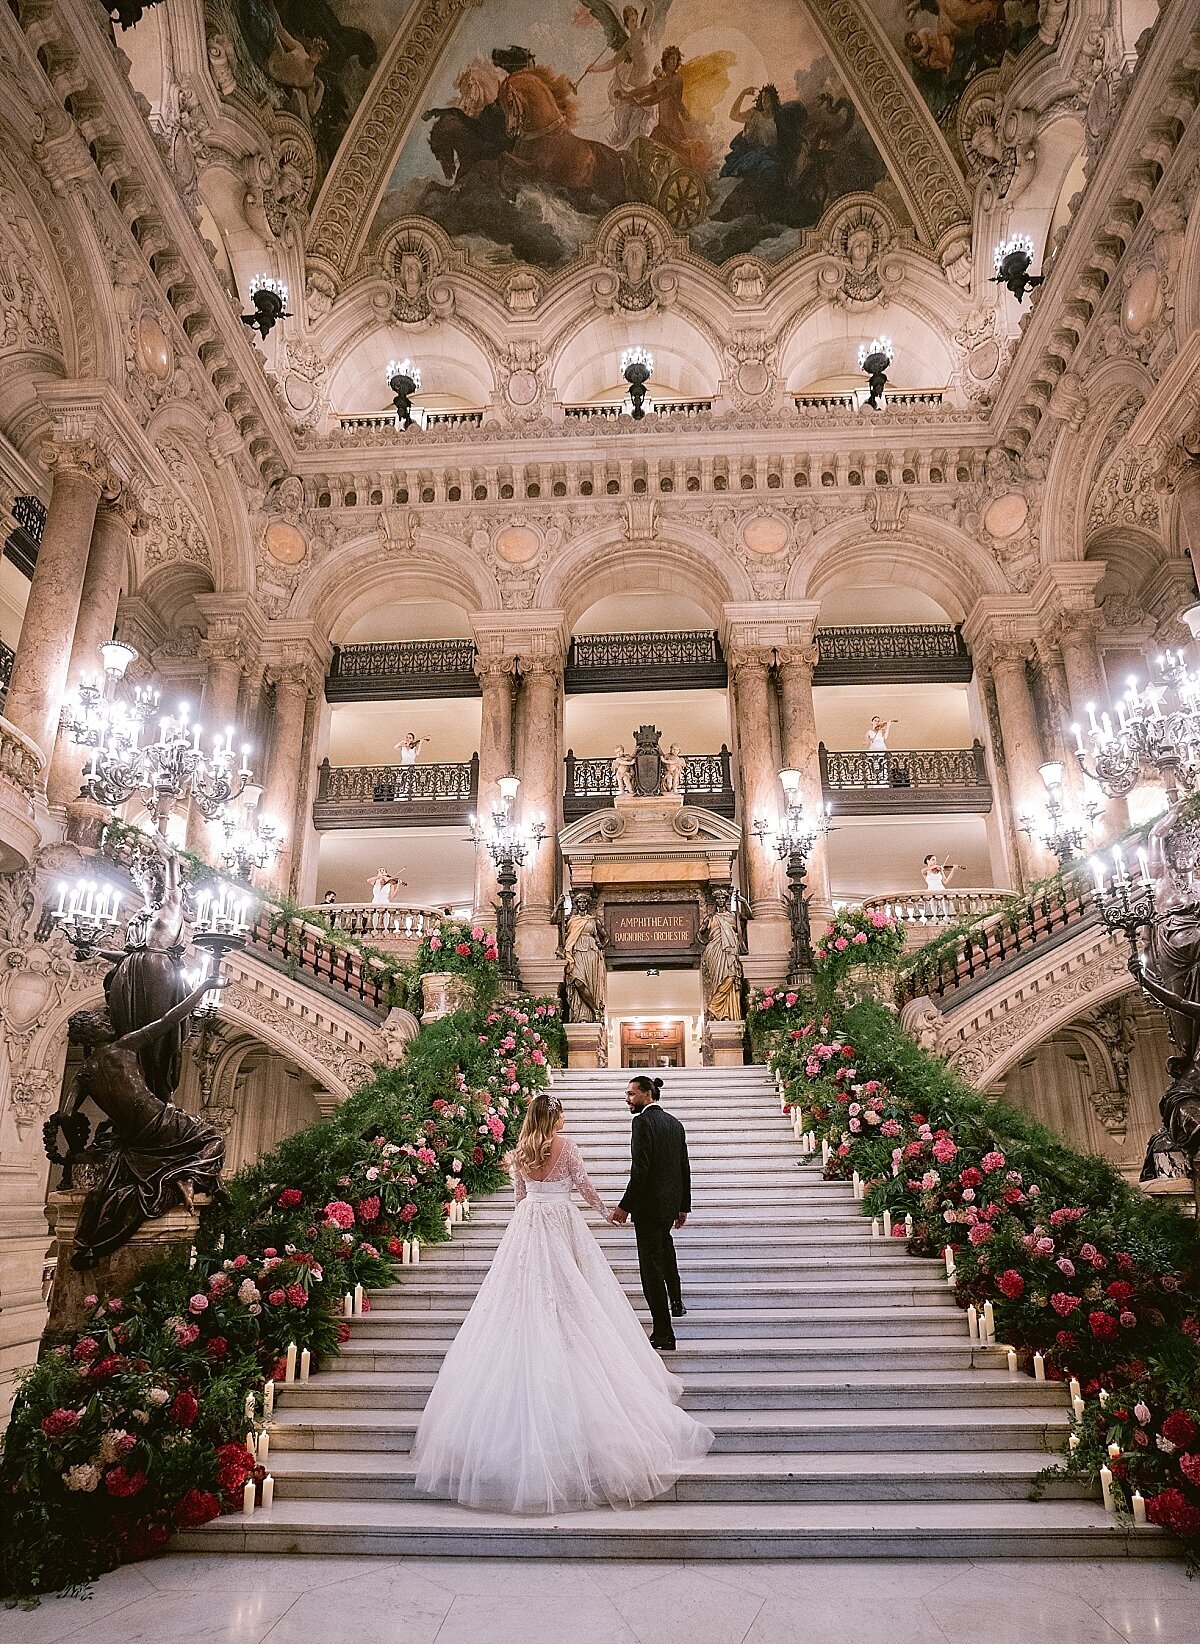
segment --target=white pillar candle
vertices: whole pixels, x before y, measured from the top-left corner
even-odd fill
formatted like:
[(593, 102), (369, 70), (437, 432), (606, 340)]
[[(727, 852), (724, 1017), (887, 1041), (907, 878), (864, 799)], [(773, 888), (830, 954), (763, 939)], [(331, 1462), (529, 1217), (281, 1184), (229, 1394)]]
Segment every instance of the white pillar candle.
[(244, 1515), (249, 1516), (255, 1511), (255, 1484), (251, 1477), (244, 1483), (242, 1511)]
[(986, 1333), (986, 1340), (990, 1345), (995, 1343), (995, 1327), (993, 1306), (991, 1300), (986, 1300), (984, 1306), (982, 1318)]
[(1073, 1401), (1073, 1412), (1077, 1420), (1082, 1420), (1085, 1412), (1085, 1403), (1082, 1397), (1076, 1397)]
[(854, 1170), (852, 1177), (852, 1186), (853, 1196), (856, 1201), (862, 1197), (861, 1186), (861, 1180), (858, 1171)]
[(264, 1419), (269, 1420), (273, 1413), (275, 1390), (275, 1383), (273, 1379), (265, 1382), (263, 1393), (263, 1401)]
[(361, 1283), (357, 1283), (354, 1288), (352, 1301), (353, 1313), (356, 1316), (361, 1316), (363, 1312), (364, 1289)]
[(257, 1449), (257, 1460), (259, 1464), (264, 1464), (268, 1457), (270, 1445), (270, 1433), (265, 1429), (259, 1435)]
[(354, 1310), (353, 1305), (353, 1296), (348, 1290), (344, 1295), (342, 1309), (343, 1315), (347, 1317), (351, 1316)]
[(914, 1231), (914, 1222), (911, 1214), (905, 1214), (905, 1228), (906, 1236), (911, 1239)]
[(871, 1225), (871, 1233), (873, 1238), (879, 1238), (881, 1233), (881, 1226), (878, 1218), (873, 1218)]
[(300, 1353), (299, 1380), (306, 1383), (309, 1380), (311, 1361), (310, 1351), (306, 1348)]
[(1133, 1518), (1135, 1526), (1145, 1526), (1147, 1522), (1145, 1501), (1140, 1491), (1134, 1490), (1132, 1497)]
[(1115, 1461), (1120, 1459), (1122, 1452), (1120, 1445), (1114, 1441), (1108, 1447), (1108, 1453), (1111, 1460)]
[(414, 1266), (420, 1263), (420, 1245), (418, 1240), (414, 1238), (411, 1245), (411, 1261)]
[(445, 1219), (444, 1224), (445, 1231), (449, 1237), (452, 1232), (452, 1220), (448, 1215)]
[(1033, 1360), (1034, 1381), (1045, 1382), (1046, 1378), (1044, 1356), (1039, 1352), (1034, 1351)]
[(1073, 1432), (1069, 1436), (1068, 1442), (1069, 1448), (1072, 1452), (1078, 1451), (1080, 1443), (1079, 1435)]
[(1115, 1500), (1112, 1485), (1113, 1476), (1111, 1470), (1105, 1465), (1100, 1468), (1100, 1478), (1104, 1509), (1110, 1513), (1114, 1512)]
[(257, 1445), (255, 1432), (251, 1431), (246, 1434), (246, 1447), (252, 1462), (257, 1461)]
[(1081, 1398), (1081, 1385), (1077, 1378), (1071, 1377), (1069, 1384), (1069, 1394), (1072, 1401), (1073, 1402)]
[(1007, 1365), (1010, 1376), (1016, 1376), (1018, 1369), (1018, 1358), (1014, 1349), (1009, 1348), (1007, 1355)]
[(294, 1341), (289, 1343), (286, 1351), (285, 1372), (285, 1382), (290, 1383), (295, 1381), (297, 1357), (297, 1347)]
[(955, 1266), (954, 1255), (951, 1245), (946, 1245), (944, 1249), (944, 1255), (947, 1278), (954, 1278), (955, 1274)]
[(975, 1304), (969, 1304), (967, 1311), (967, 1316), (970, 1338), (973, 1342), (980, 1340), (979, 1323), (979, 1317)]
[(267, 1474), (264, 1478), (262, 1484), (262, 1506), (265, 1510), (273, 1505), (274, 1484), (273, 1475)]
[(255, 1417), (255, 1396), (252, 1390), (247, 1393), (245, 1401), (245, 1417), (247, 1421), (253, 1422)]
[(1098, 1395), (1099, 1402), (1101, 1407), (1105, 1408), (1109, 1401), (1109, 1392), (1105, 1389), (1100, 1387)]
[(892, 1220), (890, 1211), (885, 1209), (883, 1216), (883, 1237), (888, 1238), (892, 1237)]
[(821, 1146), (822, 1154), (822, 1165), (827, 1166), (829, 1162), (831, 1154), (830, 1144), (827, 1138), (822, 1138)]

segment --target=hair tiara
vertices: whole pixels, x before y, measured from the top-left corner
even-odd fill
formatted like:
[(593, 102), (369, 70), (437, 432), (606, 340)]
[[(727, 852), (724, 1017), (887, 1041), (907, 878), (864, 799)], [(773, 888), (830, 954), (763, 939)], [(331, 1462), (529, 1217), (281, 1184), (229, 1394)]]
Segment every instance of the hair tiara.
[(544, 1093), (548, 1108), (552, 1112), (560, 1112), (562, 1109), (562, 1103), (560, 1097), (548, 1091)]

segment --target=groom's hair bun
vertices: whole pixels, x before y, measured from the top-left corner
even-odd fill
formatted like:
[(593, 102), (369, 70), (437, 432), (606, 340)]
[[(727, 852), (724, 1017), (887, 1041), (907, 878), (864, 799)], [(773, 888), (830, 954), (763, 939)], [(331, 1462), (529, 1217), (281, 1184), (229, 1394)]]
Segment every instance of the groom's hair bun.
[(660, 1078), (655, 1078), (651, 1082), (655, 1092), (656, 1098), (663, 1088), (663, 1080)]
[(662, 1078), (654, 1078), (644, 1075), (637, 1075), (632, 1078), (631, 1083), (643, 1093), (650, 1096), (652, 1100), (657, 1101), (663, 1085)]

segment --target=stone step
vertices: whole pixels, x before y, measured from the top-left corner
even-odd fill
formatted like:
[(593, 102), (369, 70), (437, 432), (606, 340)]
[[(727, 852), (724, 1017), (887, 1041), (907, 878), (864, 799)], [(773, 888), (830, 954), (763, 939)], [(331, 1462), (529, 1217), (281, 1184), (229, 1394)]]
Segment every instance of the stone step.
[[(792, 1410), (857, 1409), (881, 1406), (927, 1410), (933, 1403), (948, 1408), (1063, 1408), (1067, 1397), (1061, 1383), (1039, 1383), (1026, 1376), (1010, 1377), (1007, 1372), (940, 1370), (935, 1374), (859, 1372), (785, 1373), (778, 1370), (703, 1370), (678, 1366), (684, 1386), (683, 1408), (699, 1412), (743, 1407)], [(351, 1369), (334, 1376), (322, 1374), (307, 1383), (277, 1388), (276, 1407), (290, 1412), (319, 1410), (332, 1407), (367, 1409), (423, 1409), (442, 1359), (431, 1354), (422, 1370), (366, 1373)]]
[[(746, 1193), (705, 1194), (703, 1207), (695, 1201), (693, 1215), (702, 1215), (706, 1225), (713, 1227), (735, 1223), (759, 1225), (764, 1231), (764, 1239), (769, 1228), (776, 1224), (801, 1228), (826, 1226), (859, 1229), (864, 1237), (870, 1237), (870, 1225), (860, 1213), (847, 1188), (844, 1207), (822, 1201), (809, 1202), (793, 1191), (791, 1195), (779, 1189), (770, 1199), (751, 1200)], [(513, 1199), (505, 1193), (503, 1204), (490, 1200), (480, 1200), (472, 1205), (469, 1223), (484, 1226), (506, 1223), (512, 1215)]]
[[(714, 1279), (688, 1278), (684, 1299), (690, 1317), (695, 1312), (720, 1306), (729, 1309), (791, 1307), (806, 1300), (815, 1305), (833, 1302), (845, 1307), (944, 1307), (948, 1291), (944, 1281), (886, 1278), (833, 1282), (760, 1279), (754, 1282), (748, 1277)], [(371, 1313), (363, 1319), (373, 1326), (411, 1308), (463, 1307), (464, 1315), (478, 1291), (478, 1282), (459, 1282), (441, 1275), (423, 1280), (407, 1275), (397, 1287), (373, 1297)], [(627, 1275), (622, 1288), (635, 1307), (642, 1307), (642, 1293), (635, 1273)]]
[[(916, 1257), (889, 1258), (887, 1253), (865, 1263), (860, 1255), (850, 1259), (813, 1257), (792, 1249), (769, 1254), (739, 1255), (735, 1267), (722, 1253), (698, 1254), (681, 1236), (677, 1245), (680, 1274), (685, 1285), (707, 1279), (727, 1279), (732, 1272), (748, 1283), (778, 1280), (803, 1284), (812, 1276), (832, 1285), (882, 1280), (935, 1282), (948, 1297), (950, 1291), (939, 1275), (941, 1265)], [(453, 1259), (454, 1240), (428, 1247), (417, 1270), (402, 1270), (397, 1286), (370, 1292), (374, 1308), (385, 1307), (423, 1276), (441, 1283), (481, 1283), (490, 1265), (488, 1253), (459, 1241), (459, 1259)], [(605, 1254), (615, 1273), (622, 1279), (637, 1278), (639, 1267), (632, 1243), (627, 1237), (622, 1244), (605, 1248)]]
[[(948, 1412), (942, 1409), (917, 1411), (885, 1408), (793, 1412), (752, 1408), (706, 1412), (704, 1420), (714, 1433), (714, 1451), (745, 1453), (762, 1451), (868, 1453), (878, 1450), (959, 1451), (966, 1449), (1035, 1450), (1047, 1455), (1061, 1448), (1070, 1425), (1067, 1409), (978, 1409), (969, 1407)], [(385, 1409), (358, 1410), (333, 1407), (317, 1411), (297, 1411), (281, 1407), (271, 1428), (271, 1451), (309, 1451), (408, 1452), (420, 1418), (419, 1409)]]
[[(815, 1261), (824, 1253), (839, 1254), (847, 1260), (885, 1262), (907, 1255), (903, 1239), (872, 1239), (869, 1222), (860, 1217), (837, 1224), (828, 1230), (819, 1225), (799, 1227), (793, 1219), (760, 1216), (732, 1218), (728, 1214), (706, 1213), (690, 1216), (685, 1229), (675, 1233), (674, 1242), (680, 1261), (697, 1254), (715, 1258), (727, 1251), (731, 1265), (738, 1269), (745, 1254), (752, 1251), (759, 1256), (790, 1253)], [(470, 1220), (456, 1227), (452, 1238), (422, 1247), (421, 1265), (434, 1261), (488, 1261), (508, 1226), (512, 1211), (511, 1200), (505, 1213), (485, 1221), (479, 1212), (488, 1207), (481, 1201)], [(609, 1226), (589, 1209), (580, 1208), (605, 1255), (631, 1254), (635, 1250), (633, 1226)], [(933, 1268), (932, 1259), (910, 1258)]]
[[(1032, 1481), (1047, 1463), (1043, 1451), (998, 1450), (877, 1452), (869, 1455), (794, 1452), (714, 1453), (688, 1468), (661, 1499), (682, 1502), (810, 1502), (945, 1501), (970, 1502), (1027, 1500)], [(416, 1494), (414, 1467), (404, 1457), (348, 1451), (307, 1453), (271, 1451), (277, 1501), (289, 1504), (303, 1500), (343, 1501), (348, 1492), (359, 1501), (436, 1501), (445, 1499)], [(1044, 1486), (1048, 1500), (1091, 1500), (1093, 1492), (1085, 1483), (1063, 1479)]]
[(599, 1508), (559, 1515), (524, 1517), (467, 1510), (452, 1504), (344, 1501), (333, 1512), (325, 1501), (277, 1500), (272, 1508), (248, 1518), (236, 1513), (175, 1537), (173, 1548), (189, 1552), (404, 1557), (462, 1556), (491, 1558), (744, 1560), (749, 1559), (924, 1559), (1164, 1557), (1173, 1545), (1161, 1531), (1122, 1527), (1097, 1501), (981, 1502), (965, 1515), (960, 1502), (740, 1503), (657, 1502), (626, 1509)]
[[(957, 1309), (934, 1305), (901, 1307), (888, 1302), (857, 1308), (813, 1305), (805, 1308), (718, 1305), (689, 1312), (676, 1331), (691, 1339), (746, 1334), (803, 1339), (828, 1337), (875, 1338), (893, 1331), (912, 1337), (949, 1334), (957, 1327), (967, 1337), (965, 1318)], [(451, 1339), (465, 1318), (470, 1303), (464, 1301), (461, 1305), (424, 1308), (416, 1306), (399, 1307), (384, 1315), (372, 1313), (354, 1321), (354, 1338), (381, 1344), (395, 1338)]]

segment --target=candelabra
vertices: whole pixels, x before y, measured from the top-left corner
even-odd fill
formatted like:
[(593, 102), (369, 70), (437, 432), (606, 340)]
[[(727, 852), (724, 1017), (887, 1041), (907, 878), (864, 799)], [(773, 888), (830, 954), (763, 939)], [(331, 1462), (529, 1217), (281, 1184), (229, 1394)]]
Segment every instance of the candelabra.
[(800, 790), (801, 774), (796, 769), (785, 769), (778, 773), (785, 797), (785, 814), (783, 822), (777, 826), (762, 816), (754, 821), (752, 830), (764, 848), (773, 849), (785, 864), (789, 890), (789, 921), (791, 933), (791, 948), (789, 962), (789, 983), (802, 983), (811, 976), (813, 960), (806, 878), (809, 857), (818, 839), (828, 833), (830, 826), (828, 805), (813, 820), (806, 816)]
[(888, 381), (886, 373), (894, 358), (893, 343), (886, 336), (872, 337), (869, 344), (860, 345), (858, 356), (859, 368), (865, 372), (868, 378), (869, 390), (865, 403), (873, 410), (878, 410)]
[(1047, 792), (1044, 811), (1040, 818), (1031, 813), (1022, 813), (1019, 819), (1021, 831), (1036, 839), (1064, 865), (1080, 860), (1087, 850), (1089, 830), (1104, 807), (1089, 799), (1079, 812), (1071, 811), (1065, 802), (1062, 787), (1062, 764), (1056, 761), (1048, 761), (1038, 768)]
[(621, 359), (622, 375), (629, 386), (630, 414), (634, 420), (641, 420), (646, 415), (645, 404), (647, 395), (646, 384), (652, 374), (654, 361), (651, 352), (639, 346), (633, 346), (624, 351)]
[(421, 373), (416, 364), (407, 358), (401, 361), (390, 361), (387, 367), (387, 380), (394, 397), (393, 401), (400, 427), (407, 429), (413, 425), (414, 420), (411, 396), (419, 391), (421, 386)]
[(520, 783), (515, 774), (499, 778), (499, 797), (492, 807), (490, 825), (483, 825), (475, 816), (471, 818), (471, 836), (477, 845), (481, 843), (486, 847), (496, 869), (499, 899), (495, 906), (497, 918), (497, 946), (501, 976), (507, 982), (518, 986), (520, 980), (515, 951), (516, 919), (519, 905), (516, 894), (517, 869), (523, 865), (530, 848), (538, 849), (547, 836), (547, 825), (540, 818), (524, 825), (513, 820), (513, 812)]
[(249, 292), (254, 312), (241, 315), (243, 323), (253, 329), (257, 329), (264, 341), (279, 320), (292, 317), (287, 309), (288, 289), (286, 283), (268, 276), (256, 276), (250, 281)]
[(1090, 865), (1093, 874), (1095, 899), (1105, 926), (1114, 933), (1120, 932), (1125, 935), (1130, 947), (1129, 968), (1145, 990), (1145, 967), (1141, 951), (1140, 932), (1153, 926), (1156, 914), (1154, 883), (1150, 878), (1146, 851), (1140, 847), (1137, 851), (1139, 870), (1136, 879), (1129, 871), (1124, 853), (1118, 845), (1112, 852), (1112, 871), (1108, 873), (1098, 857), (1091, 858)]
[(1017, 234), (997, 245), (994, 252), (994, 273), (991, 283), (1003, 284), (1018, 301), (1022, 302), (1026, 291), (1042, 284), (1045, 276), (1028, 274), (1034, 251), (1033, 241), (1026, 235)]
[(1139, 690), (1137, 679), (1131, 675), (1124, 695), (1114, 703), (1119, 727), (1115, 731), (1107, 711), (1097, 715), (1094, 703), (1088, 705), (1091, 769), (1080, 725), (1071, 727), (1076, 740), (1075, 756), (1082, 770), (1110, 797), (1126, 796), (1144, 775), (1160, 777), (1173, 804), (1181, 787), (1191, 793), (1200, 778), (1200, 674), (1189, 668), (1181, 652), (1166, 652), (1156, 660), (1162, 677)]
[(228, 813), (220, 820), (225, 838), (218, 850), (222, 861), (238, 881), (249, 884), (255, 869), (265, 868), (275, 860), (283, 846), (283, 830), (273, 819), (256, 815), (262, 789), (258, 784), (247, 783), (243, 792), (243, 814), (240, 826)]
[(113, 886), (90, 878), (81, 878), (72, 885), (60, 882), (58, 906), (51, 913), (52, 920), (63, 932), (77, 960), (84, 961), (92, 958), (116, 941), (121, 928), (120, 913), (122, 893)]

